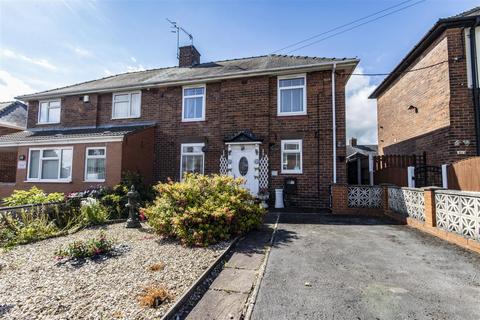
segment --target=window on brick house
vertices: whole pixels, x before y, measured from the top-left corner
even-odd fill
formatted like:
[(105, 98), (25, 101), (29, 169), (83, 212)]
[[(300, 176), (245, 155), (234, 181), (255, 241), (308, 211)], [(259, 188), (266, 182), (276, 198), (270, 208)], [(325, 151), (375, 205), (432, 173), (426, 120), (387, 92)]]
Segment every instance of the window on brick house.
[(204, 143), (195, 143), (191, 144), (181, 144), (181, 165), (180, 176), (183, 180), (185, 173), (197, 173), (204, 174), (204, 150), (203, 152)]
[(117, 119), (136, 118), (140, 117), (141, 107), (141, 91), (136, 91), (135, 92), (115, 93), (113, 94), (112, 103), (112, 119)]
[(30, 181), (57, 182), (71, 182), (73, 149), (72, 147), (67, 147), (65, 148), (39, 149), (30, 149), (29, 152), (28, 176), (27, 180)]
[(278, 99), (278, 115), (282, 116), (295, 115), (306, 115), (306, 75), (295, 75), (293, 76), (286, 76), (278, 77), (277, 93)]
[(45, 124), (55, 123), (59, 123), (60, 121), (61, 105), (61, 101), (59, 100), (50, 100), (48, 101), (40, 101), (39, 106), (38, 123)]
[(105, 181), (106, 171), (106, 147), (97, 147), (93, 148), (86, 148), (85, 173), (85, 181), (101, 182)]
[(281, 155), (282, 159), (281, 170), (282, 173), (302, 173), (302, 140), (281, 140)]
[(206, 87), (203, 85), (199, 86), (195, 86), (183, 87), (182, 117), (182, 121), (186, 122), (189, 121), (201, 121), (205, 120), (205, 97)]

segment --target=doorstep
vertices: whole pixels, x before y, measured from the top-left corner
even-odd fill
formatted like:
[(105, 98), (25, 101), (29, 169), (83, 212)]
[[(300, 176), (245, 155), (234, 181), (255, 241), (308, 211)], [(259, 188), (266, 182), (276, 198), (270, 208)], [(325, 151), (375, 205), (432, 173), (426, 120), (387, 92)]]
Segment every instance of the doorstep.
[(216, 320), (222, 320), (226, 319), (233, 320), (242, 319), (246, 310), (247, 301), (256, 283), (266, 256), (266, 250), (270, 243), (274, 226), (266, 223), (258, 230), (252, 231), (239, 241), (234, 249), (231, 257), (225, 264), (223, 269), (214, 281), (201, 299), (189, 314), (186, 319), (193, 320), (203, 320), (207, 319)]

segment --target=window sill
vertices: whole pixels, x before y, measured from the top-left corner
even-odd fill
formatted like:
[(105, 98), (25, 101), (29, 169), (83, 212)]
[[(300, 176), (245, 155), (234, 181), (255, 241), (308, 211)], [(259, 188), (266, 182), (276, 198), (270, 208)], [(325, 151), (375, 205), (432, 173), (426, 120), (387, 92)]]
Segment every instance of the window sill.
[(181, 123), (182, 121), (182, 123), (197, 122), (202, 122), (206, 120), (203, 118), (199, 118), (197, 119), (182, 119)]
[(55, 124), (59, 124), (62, 122), (37, 122), (37, 125), (50, 125)]
[(23, 182), (28, 183), (56, 183), (65, 184), (72, 183), (72, 180), (26, 180)]
[(308, 114), (305, 112), (301, 112), (303, 113), (277, 113), (277, 116), (280, 117), (297, 116), (305, 116)]
[(107, 180), (103, 179), (105, 180), (85, 180), (82, 182), (87, 183), (103, 183)]
[(142, 117), (140, 116), (134, 116), (130, 117), (115, 117), (117, 118), (112, 117), (111, 120), (117, 120), (132, 119), (138, 119)]
[(303, 172), (301, 171), (283, 171), (280, 173), (286, 175), (299, 174), (303, 174)]

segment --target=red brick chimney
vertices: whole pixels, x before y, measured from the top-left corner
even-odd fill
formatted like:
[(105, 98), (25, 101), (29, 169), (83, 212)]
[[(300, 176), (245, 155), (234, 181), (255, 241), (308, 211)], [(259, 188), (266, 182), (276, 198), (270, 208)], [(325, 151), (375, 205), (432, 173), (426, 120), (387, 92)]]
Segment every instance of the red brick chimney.
[(179, 48), (179, 67), (191, 67), (200, 63), (200, 54), (197, 50), (193, 45), (187, 45), (189, 46), (184, 46)]
[(350, 140), (350, 146), (355, 147), (357, 146), (357, 139), (354, 137), (353, 136)]

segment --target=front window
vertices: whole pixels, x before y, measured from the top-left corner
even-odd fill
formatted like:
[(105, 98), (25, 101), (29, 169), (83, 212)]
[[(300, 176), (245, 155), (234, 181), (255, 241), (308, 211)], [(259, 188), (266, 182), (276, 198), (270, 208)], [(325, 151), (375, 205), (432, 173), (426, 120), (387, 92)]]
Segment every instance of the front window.
[(193, 144), (181, 144), (181, 177), (183, 180), (185, 173), (197, 173), (204, 174), (204, 154), (203, 150), (204, 144), (202, 143), (197, 143)]
[(71, 181), (73, 150), (70, 146), (69, 148), (41, 149), (30, 149), (29, 154), (28, 176), (28, 180), (35, 181)]
[(306, 115), (306, 75), (300, 75), (301, 76), (278, 77), (278, 115)]
[(39, 111), (38, 122), (42, 124), (56, 123), (60, 123), (60, 118), (61, 104), (60, 100), (51, 100), (49, 101), (41, 101), (39, 104)]
[(205, 94), (206, 86), (199, 86), (195, 87), (183, 87), (183, 100), (182, 121), (201, 121), (205, 119)]
[(102, 147), (98, 148), (86, 148), (85, 173), (85, 181), (101, 182), (105, 181), (106, 171), (105, 169), (106, 165), (106, 147)]
[(112, 112), (112, 119), (136, 118), (140, 117), (141, 101), (141, 94), (139, 90), (135, 92), (119, 93), (113, 93)]
[(302, 173), (302, 140), (282, 140), (281, 149), (282, 164), (281, 171), (283, 173)]

